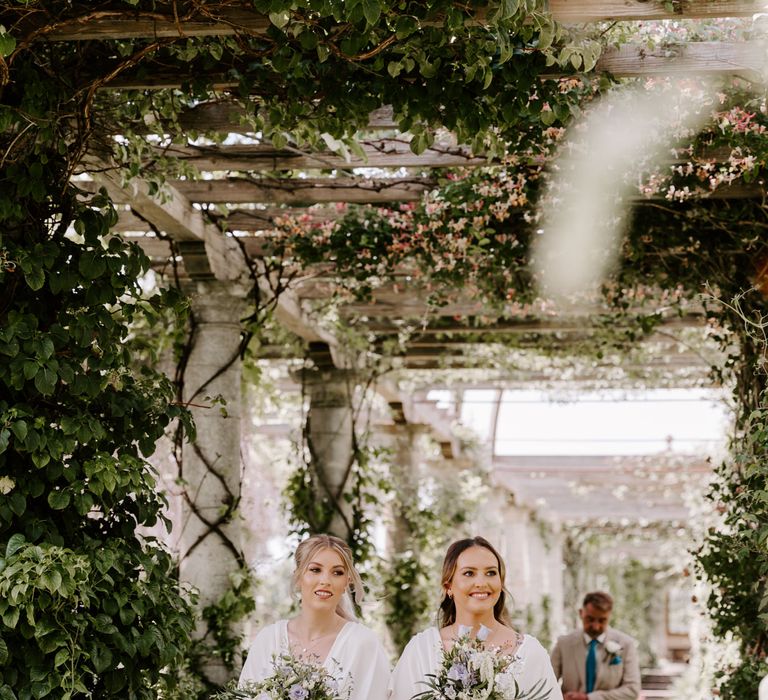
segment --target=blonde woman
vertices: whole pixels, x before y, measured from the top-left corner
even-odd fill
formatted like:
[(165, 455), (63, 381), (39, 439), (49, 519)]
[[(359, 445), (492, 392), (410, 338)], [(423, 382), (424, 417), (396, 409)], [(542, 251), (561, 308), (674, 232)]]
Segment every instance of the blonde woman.
[(480, 536), (454, 542), (448, 549), (443, 562), (442, 579), (443, 595), (438, 614), (438, 624), (414, 636), (407, 645), (394, 670), (391, 683), (391, 700), (409, 700), (429, 689), (425, 681), (439, 669), (444, 651), (449, 651), (457, 638), (467, 633), (482, 640), (484, 646), (515, 658), (516, 674), (523, 697), (537, 688), (535, 695), (550, 700), (563, 700), (547, 651), (533, 636), (521, 634), (512, 628), (506, 616), (504, 583), (505, 569), (503, 560), (490, 543)]
[(295, 553), (294, 587), (300, 596), (300, 611), (296, 617), (279, 621), (260, 630), (251, 646), (240, 677), (240, 683), (261, 681), (273, 674), (272, 656), (286, 653), (321, 664), (343, 684), (351, 683), (350, 700), (382, 700), (386, 699), (390, 668), (385, 651), (376, 634), (355, 620), (353, 601), (360, 603), (363, 595), (363, 584), (354, 566), (351, 549), (342, 539), (328, 535), (314, 535), (300, 544)]

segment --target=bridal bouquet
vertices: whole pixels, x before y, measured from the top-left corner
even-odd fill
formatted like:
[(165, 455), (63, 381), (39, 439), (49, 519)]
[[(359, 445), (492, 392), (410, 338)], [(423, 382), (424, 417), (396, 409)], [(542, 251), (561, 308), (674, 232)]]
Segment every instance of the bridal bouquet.
[(483, 647), (483, 641), (488, 635), (488, 628), (482, 628), (476, 639), (471, 638), (468, 630), (460, 627), (459, 636), (450, 651), (443, 652), (441, 665), (436, 674), (429, 674), (426, 683), (429, 689), (414, 696), (411, 700), (549, 700), (550, 694), (546, 679), (541, 679), (525, 692), (521, 689), (518, 680), (524, 663), (520, 657), (502, 653), (497, 649)]
[(299, 659), (289, 654), (274, 655), (272, 662), (274, 673), (259, 683), (248, 683), (239, 686), (234, 683), (225, 690), (214, 696), (214, 700), (348, 700), (351, 690), (351, 685), (348, 678), (343, 680), (335, 677), (322, 665)]

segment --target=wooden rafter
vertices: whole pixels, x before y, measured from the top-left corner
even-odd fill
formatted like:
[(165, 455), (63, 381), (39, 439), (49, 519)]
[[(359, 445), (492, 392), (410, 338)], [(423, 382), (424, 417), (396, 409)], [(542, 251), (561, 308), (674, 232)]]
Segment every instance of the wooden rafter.
[(147, 183), (137, 177), (125, 185), (115, 172), (106, 169), (95, 176), (98, 183), (106, 187), (113, 200), (129, 201), (137, 218), (144, 219), (148, 228), (154, 228), (178, 242), (184, 252), (186, 272), (192, 277), (207, 278), (214, 277), (223, 281), (236, 281), (245, 279), (249, 274), (242, 252), (234, 241), (226, 236), (219, 228), (206, 221), (183, 194), (171, 186), (166, 191), (168, 201), (151, 194)]
[[(167, 186), (184, 196), (186, 200), (196, 203), (223, 204), (284, 204), (295, 207), (327, 203), (381, 204), (419, 201), (424, 193), (434, 187), (434, 181), (423, 178), (415, 178), (407, 180), (353, 180), (328, 178), (324, 180), (285, 180), (265, 181), (265, 185), (238, 179), (229, 180), (175, 181)], [(244, 210), (227, 227), (232, 230), (259, 231), (271, 228), (274, 216), (294, 215), (300, 213), (295, 210), (281, 214), (278, 209), (259, 210), (255, 209), (251, 218)], [(765, 183), (723, 185), (716, 190), (700, 195), (693, 193), (693, 198), (724, 199), (736, 199), (757, 198), (765, 196)], [(656, 194), (651, 197), (644, 197), (639, 194), (631, 199), (636, 202), (653, 201), (666, 201), (664, 194)], [(131, 194), (124, 193), (115, 193), (115, 204), (132, 204)], [(132, 224), (137, 222), (136, 217), (131, 217), (119, 227), (125, 230), (150, 230), (146, 227), (132, 228)], [(262, 246), (260, 242), (245, 241), (247, 246)], [(312, 216), (320, 221), (320, 214), (316, 211)], [(265, 217), (263, 211), (269, 212)]]
[[(717, 75), (745, 74), (758, 76), (763, 66), (761, 41), (746, 42), (701, 42), (649, 50), (647, 46), (631, 44), (605, 50), (596, 67), (597, 71), (611, 74), (617, 77), (702, 74)], [(141, 77), (133, 76), (120, 77), (107, 84), (105, 88), (143, 90), (178, 89), (188, 78), (173, 72), (152, 71)], [(212, 89), (225, 91), (238, 88), (240, 81), (228, 75), (213, 73), (204, 77)]]
[(220, 146), (171, 146), (166, 149), (159, 150), (157, 154), (177, 158), (194, 166), (201, 171), (261, 171), (347, 169), (364, 167), (377, 168), (396, 168), (467, 167), (488, 165), (488, 159), (471, 155), (469, 147), (437, 143), (417, 156), (411, 151), (408, 138), (394, 138), (369, 139), (359, 142), (365, 157), (350, 154), (348, 158), (332, 152), (309, 152), (296, 149), (278, 149), (269, 144), (226, 145)]
[[(326, 207), (319, 209), (270, 207), (263, 209), (241, 209), (230, 212), (226, 218), (220, 217), (220, 223), (227, 231), (258, 232), (273, 229), (277, 218), (294, 217), (301, 217), (303, 221), (318, 224), (337, 219), (340, 213), (336, 208)], [(137, 215), (130, 209), (118, 209), (118, 223), (112, 230), (117, 233), (150, 231), (146, 221)], [(167, 255), (167, 244), (160, 238), (144, 238), (140, 241), (149, 257)], [(248, 239), (243, 241), (248, 253), (253, 256), (258, 255), (260, 249), (256, 239)]]
[[(203, 36), (229, 36), (237, 34), (264, 34), (271, 25), (268, 18), (253, 11), (236, 8), (223, 8), (208, 17), (200, 13), (179, 17), (170, 12), (93, 12), (59, 25), (41, 36), (47, 40), (66, 41), (117, 39), (198, 37)], [(649, 2), (642, 0), (550, 0), (549, 8), (556, 19), (563, 22), (590, 22), (604, 20), (651, 20), (720, 17), (748, 17), (758, 11), (756, 3), (743, 0), (684, 0), (678, 3)]]
[[(441, 319), (437, 321), (433, 320), (419, 328), (419, 335), (424, 336), (458, 333), (462, 334), (475, 333), (482, 335), (499, 335), (532, 333), (539, 334), (568, 333), (582, 333), (586, 330), (583, 318), (569, 322), (562, 320), (506, 320), (483, 324), (473, 324), (469, 321), (462, 321)], [(686, 314), (682, 316), (662, 319), (661, 324), (664, 328), (689, 328), (693, 326), (701, 326), (705, 318), (699, 314)], [(402, 325), (376, 319), (364, 325), (367, 330), (383, 335), (402, 333)]]
[[(179, 193), (187, 200), (197, 203), (249, 203), (263, 203), (296, 205), (336, 202), (361, 203), (380, 203), (418, 200), (424, 192), (435, 186), (434, 179), (417, 177), (413, 178), (367, 179), (334, 178), (320, 179), (255, 179), (235, 178), (189, 181), (173, 181), (166, 187)], [(132, 204), (131, 195), (117, 192), (114, 200), (116, 204)]]

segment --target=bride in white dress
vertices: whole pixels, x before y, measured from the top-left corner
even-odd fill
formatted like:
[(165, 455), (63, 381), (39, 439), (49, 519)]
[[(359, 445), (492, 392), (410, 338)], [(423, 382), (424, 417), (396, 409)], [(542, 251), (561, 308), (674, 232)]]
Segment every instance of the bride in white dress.
[(515, 674), (522, 695), (538, 687), (537, 697), (543, 693), (547, 700), (564, 700), (547, 652), (534, 637), (518, 633), (508, 625), (505, 610), (505, 568), (501, 557), (488, 541), (480, 537), (456, 541), (449, 548), (444, 559), (442, 577), (443, 597), (438, 615), (438, 624), (414, 636), (407, 645), (394, 670), (390, 685), (390, 700), (408, 700), (429, 689), (425, 682), (428, 674), (435, 674), (440, 667), (443, 651), (449, 651), (455, 640), (469, 628), (471, 636), (476, 637), (482, 628), (481, 638), (485, 647), (498, 649), (500, 653), (516, 657)]
[(386, 700), (390, 666), (383, 647), (375, 633), (355, 620), (351, 598), (359, 603), (362, 599), (363, 585), (353, 563), (351, 550), (343, 540), (329, 535), (315, 535), (302, 542), (296, 550), (293, 583), (301, 598), (301, 609), (297, 616), (288, 620), (281, 620), (260, 630), (250, 648), (238, 683), (259, 682), (274, 674), (273, 656), (289, 653), (298, 658), (321, 663), (342, 686), (352, 685), (350, 700)]

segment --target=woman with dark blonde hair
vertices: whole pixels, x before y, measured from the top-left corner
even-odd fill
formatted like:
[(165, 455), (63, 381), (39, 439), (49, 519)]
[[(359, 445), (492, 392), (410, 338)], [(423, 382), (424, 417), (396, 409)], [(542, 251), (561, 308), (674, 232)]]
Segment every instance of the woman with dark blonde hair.
[(442, 576), (442, 599), (439, 607), (437, 625), (414, 636), (407, 645), (394, 670), (390, 687), (391, 700), (408, 700), (428, 689), (425, 681), (439, 670), (443, 653), (449, 651), (457, 639), (467, 634), (480, 640), (484, 646), (515, 659), (516, 675), (522, 695), (535, 687), (550, 700), (562, 700), (562, 695), (553, 671), (548, 653), (534, 637), (517, 632), (511, 626), (506, 615), (505, 568), (502, 558), (490, 543), (480, 536), (456, 541), (449, 546), (443, 563)]
[(363, 584), (353, 562), (351, 549), (342, 539), (328, 535), (315, 535), (300, 543), (295, 553), (294, 589), (300, 596), (300, 610), (297, 616), (288, 620), (281, 620), (260, 630), (251, 646), (240, 677), (240, 684), (260, 682), (274, 673), (273, 657), (286, 654), (322, 665), (345, 687), (351, 686), (350, 700), (385, 700), (390, 669), (386, 654), (376, 634), (355, 620), (354, 606), (363, 600)]

